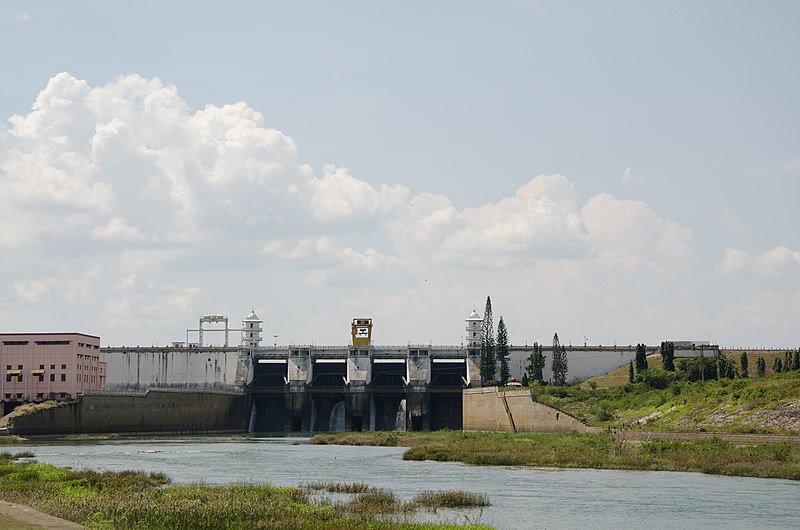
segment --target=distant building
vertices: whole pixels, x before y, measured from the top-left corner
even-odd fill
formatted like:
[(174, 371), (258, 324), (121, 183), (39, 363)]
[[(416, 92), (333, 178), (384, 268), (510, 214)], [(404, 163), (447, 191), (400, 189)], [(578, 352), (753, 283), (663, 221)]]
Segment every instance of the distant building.
[(4, 403), (38, 401), (53, 399), (59, 400), (76, 398), (81, 392), (89, 390), (104, 390), (106, 386), (106, 363), (100, 360), (100, 337), (78, 333), (0, 333), (0, 396)]

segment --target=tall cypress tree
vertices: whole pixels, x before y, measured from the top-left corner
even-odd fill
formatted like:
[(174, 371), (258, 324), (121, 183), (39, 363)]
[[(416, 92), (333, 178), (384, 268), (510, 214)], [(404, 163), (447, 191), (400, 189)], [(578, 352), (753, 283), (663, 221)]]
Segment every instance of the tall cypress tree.
[(629, 361), (629, 383), (633, 383), (635, 379), (634, 374), (634, 370), (633, 361)]
[(480, 363), (481, 361), (481, 377), (483, 382), (495, 380), (496, 374), (495, 345), (491, 298), (487, 296), (486, 304), (484, 313), (481, 342)]
[(636, 365), (636, 369), (637, 375), (648, 369), (648, 366), (646, 356), (646, 346), (643, 344), (637, 344), (636, 354), (635, 359)]
[(795, 352), (793, 360), (792, 369), (795, 370), (800, 370), (800, 349), (797, 349), (799, 350)]
[(664, 370), (675, 372), (674, 357), (674, 345), (671, 341), (666, 341), (661, 343), (662, 366)]
[(542, 346), (537, 343), (534, 343), (533, 347), (528, 359), (528, 363), (526, 369), (530, 381), (535, 381), (539, 383), (543, 382), (543, 369), (545, 365), (545, 357), (543, 354)]
[(496, 352), (496, 357), (499, 364), (499, 381), (501, 386), (505, 386), (507, 384), (510, 377), (509, 358), (509, 346), (506, 326), (502, 316), (501, 316), (498, 323), (496, 344), (495, 348)]
[(553, 340), (552, 362), (551, 366), (553, 374), (553, 383), (558, 386), (563, 386), (566, 382), (566, 378), (568, 370), (568, 362), (565, 347), (561, 346), (557, 333), (555, 333)]
[(780, 358), (776, 357), (773, 363), (773, 371), (776, 373), (780, 373), (783, 371), (782, 368), (782, 362)]
[(742, 378), (749, 378), (748, 363), (748, 358), (747, 353), (743, 351), (740, 356), (740, 374)]
[(764, 358), (760, 356), (757, 360), (757, 375), (759, 376), (763, 376), (765, 375), (766, 363)]

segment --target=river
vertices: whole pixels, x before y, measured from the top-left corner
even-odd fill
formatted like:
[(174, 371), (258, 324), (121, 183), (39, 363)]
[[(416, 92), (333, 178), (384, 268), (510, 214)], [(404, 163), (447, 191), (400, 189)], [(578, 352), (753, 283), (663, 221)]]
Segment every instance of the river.
[(403, 448), (330, 446), (309, 445), (307, 438), (171, 437), (167, 438), (133, 438), (91, 442), (26, 444), (23, 448), (33, 450), (37, 460), (60, 466), (118, 471), (130, 469), (165, 472), (177, 484), (199, 483), (222, 485), (237, 483), (267, 483), (277, 486), (296, 486), (310, 481), (361, 482), (390, 490), (405, 500), (424, 490), (463, 490), (487, 494), (493, 506), (479, 510), (446, 510), (420, 516), (425, 520), (464, 523), (472, 520), (500, 528), (547, 528), (552, 529), (625, 528), (709, 528), (740, 529), (800, 527), (800, 481), (715, 476), (694, 473), (473, 466), (457, 463), (402, 461)]

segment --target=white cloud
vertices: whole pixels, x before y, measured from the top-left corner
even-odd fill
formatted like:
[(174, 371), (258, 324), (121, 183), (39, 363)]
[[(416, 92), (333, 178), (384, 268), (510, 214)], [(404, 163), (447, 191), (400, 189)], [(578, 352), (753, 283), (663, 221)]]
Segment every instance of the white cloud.
[(16, 282), (14, 285), (15, 292), (19, 298), (26, 302), (37, 302), (43, 300), (49, 299), (51, 295), (50, 289), (47, 284), (50, 282), (36, 281), (31, 281), (27, 282)]
[(772, 249), (753, 255), (738, 249), (726, 249), (721, 265), (716, 270), (728, 275), (747, 273), (763, 276), (778, 276), (800, 270), (800, 251), (796, 251), (784, 246), (779, 246)]
[(298, 241), (286, 240), (271, 241), (265, 244), (262, 250), (264, 254), (285, 260), (305, 261), (310, 269), (306, 277), (307, 284), (313, 286), (329, 285), (334, 283), (341, 284), (361, 285), (402, 281), (410, 276), (410, 271), (402, 259), (384, 254), (373, 248), (367, 248), (362, 253), (349, 246), (341, 248), (329, 237), (302, 239)]
[(119, 217), (112, 217), (105, 226), (96, 226), (92, 232), (92, 238), (110, 241), (116, 240), (132, 242), (141, 240), (142, 236), (138, 228), (129, 226), (123, 218)]
[(0, 24), (6, 24), (22, 22), (29, 20), (29, 14), (21, 9), (19, 6), (12, 2), (7, 0), (0, 0)]

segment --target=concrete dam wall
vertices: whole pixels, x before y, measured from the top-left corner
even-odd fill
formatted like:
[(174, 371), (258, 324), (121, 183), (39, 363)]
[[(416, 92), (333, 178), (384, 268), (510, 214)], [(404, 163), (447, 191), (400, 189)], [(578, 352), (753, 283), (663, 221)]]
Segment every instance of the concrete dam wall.
[(463, 431), (530, 432), (579, 432), (583, 433), (596, 432), (596, 428), (589, 427), (571, 416), (546, 405), (534, 401), (528, 390), (502, 392), (495, 387), (473, 389), (465, 389), (463, 393)]
[(9, 429), (10, 434), (29, 435), (101, 433), (144, 433), (161, 432), (175, 434), (244, 431), (247, 425), (247, 396), (241, 393), (206, 391), (202, 392), (161, 389), (151, 389), (143, 393), (94, 393), (84, 395), (74, 402), (65, 403), (56, 407), (10, 418)]

